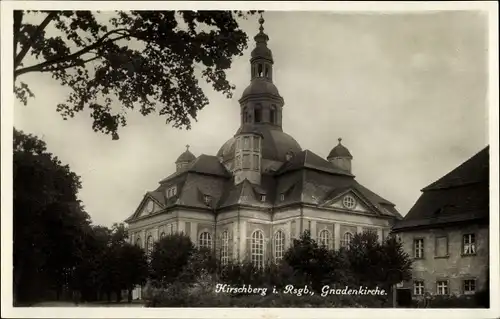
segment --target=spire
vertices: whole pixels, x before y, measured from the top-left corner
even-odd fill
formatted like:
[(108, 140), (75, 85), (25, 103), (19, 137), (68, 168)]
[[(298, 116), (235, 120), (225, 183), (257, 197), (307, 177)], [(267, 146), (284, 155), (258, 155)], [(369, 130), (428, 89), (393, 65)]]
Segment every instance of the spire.
[(254, 39), (256, 43), (256, 47), (254, 49), (251, 54), (252, 59), (250, 60), (252, 61), (256, 59), (263, 59), (267, 60), (272, 63), (273, 61), (272, 54), (271, 50), (267, 47), (267, 43), (269, 40), (268, 34), (264, 33), (264, 24), (265, 20), (261, 13), (260, 17), (258, 21), (260, 25), (259, 28), (259, 33), (255, 35)]
[(266, 45), (267, 47), (267, 42), (269, 39), (268, 35), (264, 33), (264, 28), (263, 23), (264, 25), (265, 20), (263, 17), (262, 12), (258, 21), (260, 25), (259, 28), (259, 32), (254, 38), (255, 42), (256, 40), (257, 45), (262, 44)]
[(340, 136), (338, 139), (339, 145), (341, 145), (342, 138)]

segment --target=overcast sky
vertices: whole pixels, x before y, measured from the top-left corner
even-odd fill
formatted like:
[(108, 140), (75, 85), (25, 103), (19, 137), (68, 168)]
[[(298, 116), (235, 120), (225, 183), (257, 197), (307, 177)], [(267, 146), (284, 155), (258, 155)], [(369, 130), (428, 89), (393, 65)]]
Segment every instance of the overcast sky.
[[(285, 100), (283, 129), (297, 140), (303, 147), (325, 158), (340, 136), (353, 155), (353, 172), (359, 182), (378, 194), (396, 204), (396, 208), (405, 216), (420, 194), (420, 189), (447, 173), (479, 151), (488, 144), (487, 95), (487, 21), (485, 16), (472, 12), (455, 12), (408, 14), (390, 14), (278, 12), (266, 12), (265, 28), (275, 60), (275, 82)], [(67, 91), (47, 75), (29, 74), (22, 77), (36, 95), (26, 107), (16, 101), (14, 112), (14, 127), (43, 138), (49, 149), (82, 178), (83, 187), (79, 195), (95, 223), (108, 225), (122, 221), (133, 213), (146, 192), (156, 188), (159, 181), (175, 171), (174, 162), (188, 143), (194, 155), (206, 154), (215, 155), (221, 145), (233, 135), (239, 126), (239, 106), (237, 101), (249, 81), (249, 53), (254, 44), (253, 37), (258, 31), (257, 16), (240, 23), (251, 38), (246, 55), (236, 59), (227, 77), (238, 87), (231, 101), (204, 84), (210, 105), (200, 112), (190, 131), (181, 131), (165, 125), (162, 118), (130, 113), (127, 127), (120, 130), (120, 140), (114, 141), (108, 136), (93, 132), (88, 112), (64, 122), (56, 110), (57, 103), (64, 101)]]

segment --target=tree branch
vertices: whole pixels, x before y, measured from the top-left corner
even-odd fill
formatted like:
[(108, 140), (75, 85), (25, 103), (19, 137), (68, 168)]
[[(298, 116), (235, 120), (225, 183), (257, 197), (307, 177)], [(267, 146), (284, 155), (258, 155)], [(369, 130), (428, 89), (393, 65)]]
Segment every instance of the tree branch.
[(19, 34), (22, 22), (23, 16), (23, 11), (19, 10), (15, 10), (17, 11), (14, 11), (14, 40), (13, 48), (14, 50), (14, 60), (17, 55), (17, 51), (19, 36)]
[(21, 63), (24, 58), (32, 46), (38, 39), (43, 31), (51, 21), (55, 18), (58, 13), (57, 11), (51, 11), (46, 17), (31, 36), (28, 42), (22, 49), (20, 53), (14, 59), (14, 69), (18, 69), (17, 68)]
[(51, 59), (33, 66), (28, 67), (17, 70), (14, 71), (14, 77), (15, 79), (20, 75), (30, 72), (39, 71), (44, 71), (46, 67), (56, 64), (61, 63), (75, 59), (86, 53), (90, 52), (92, 50), (100, 47), (107, 43), (114, 42), (124, 38), (130, 37), (130, 34), (124, 35), (105, 41), (107, 37), (115, 33), (119, 34), (124, 31), (129, 31), (126, 29), (117, 29), (108, 32), (105, 34), (93, 44), (86, 47), (72, 54)]
[(96, 56), (80, 62), (76, 62), (72, 64), (66, 66), (62, 66), (50, 68), (45, 68), (39, 71), (42, 72), (50, 72), (67, 69), (70, 68), (81, 65), (82, 65), (102, 57), (98, 55), (96, 55)]

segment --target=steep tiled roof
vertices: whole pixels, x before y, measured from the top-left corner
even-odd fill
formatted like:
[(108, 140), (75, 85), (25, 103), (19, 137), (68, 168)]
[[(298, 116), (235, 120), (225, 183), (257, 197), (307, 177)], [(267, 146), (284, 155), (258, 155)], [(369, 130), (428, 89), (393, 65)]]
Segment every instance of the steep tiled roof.
[(224, 166), (219, 160), (216, 156), (211, 156), (203, 154), (190, 163), (188, 167), (184, 170), (176, 172), (172, 174), (160, 181), (161, 184), (176, 177), (180, 175), (188, 172), (195, 173), (218, 176), (223, 177), (230, 178), (231, 176), (227, 171)]
[(444, 224), (464, 222), (475, 220), (487, 221), (489, 217), (489, 147), (487, 147), (443, 177), (423, 189), (422, 194), (403, 220), (395, 224), (394, 231), (400, 231), (408, 228), (419, 227), (432, 227)]
[(308, 168), (330, 173), (349, 176), (354, 176), (346, 171), (335, 168), (330, 162), (322, 158), (309, 150), (305, 150), (295, 155), (292, 159), (284, 163), (276, 173), (278, 175), (295, 170), (304, 168)]

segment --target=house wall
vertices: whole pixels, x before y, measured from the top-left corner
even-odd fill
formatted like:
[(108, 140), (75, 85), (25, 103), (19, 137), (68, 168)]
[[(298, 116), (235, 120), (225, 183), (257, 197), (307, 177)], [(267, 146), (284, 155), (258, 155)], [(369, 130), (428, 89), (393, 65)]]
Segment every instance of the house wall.
[[(476, 291), (484, 288), (487, 283), (487, 275), (489, 264), (489, 231), (487, 226), (483, 226), (471, 224), (465, 227), (451, 227), (399, 232), (397, 233), (403, 243), (404, 249), (413, 259), (412, 281), (404, 283), (404, 287), (411, 287), (413, 292), (413, 283), (418, 280), (424, 282), (425, 291), (431, 294), (437, 294), (437, 280), (447, 280), (450, 294), (458, 295), (462, 294), (463, 284), (463, 280), (470, 279), (476, 279)], [(476, 255), (466, 256), (462, 254), (463, 244), (463, 235), (472, 233), (476, 235)], [(444, 257), (440, 257), (436, 256), (436, 237), (448, 236), (448, 256)], [(416, 259), (414, 251), (414, 240), (418, 238), (424, 238), (424, 255), (422, 259)]]

